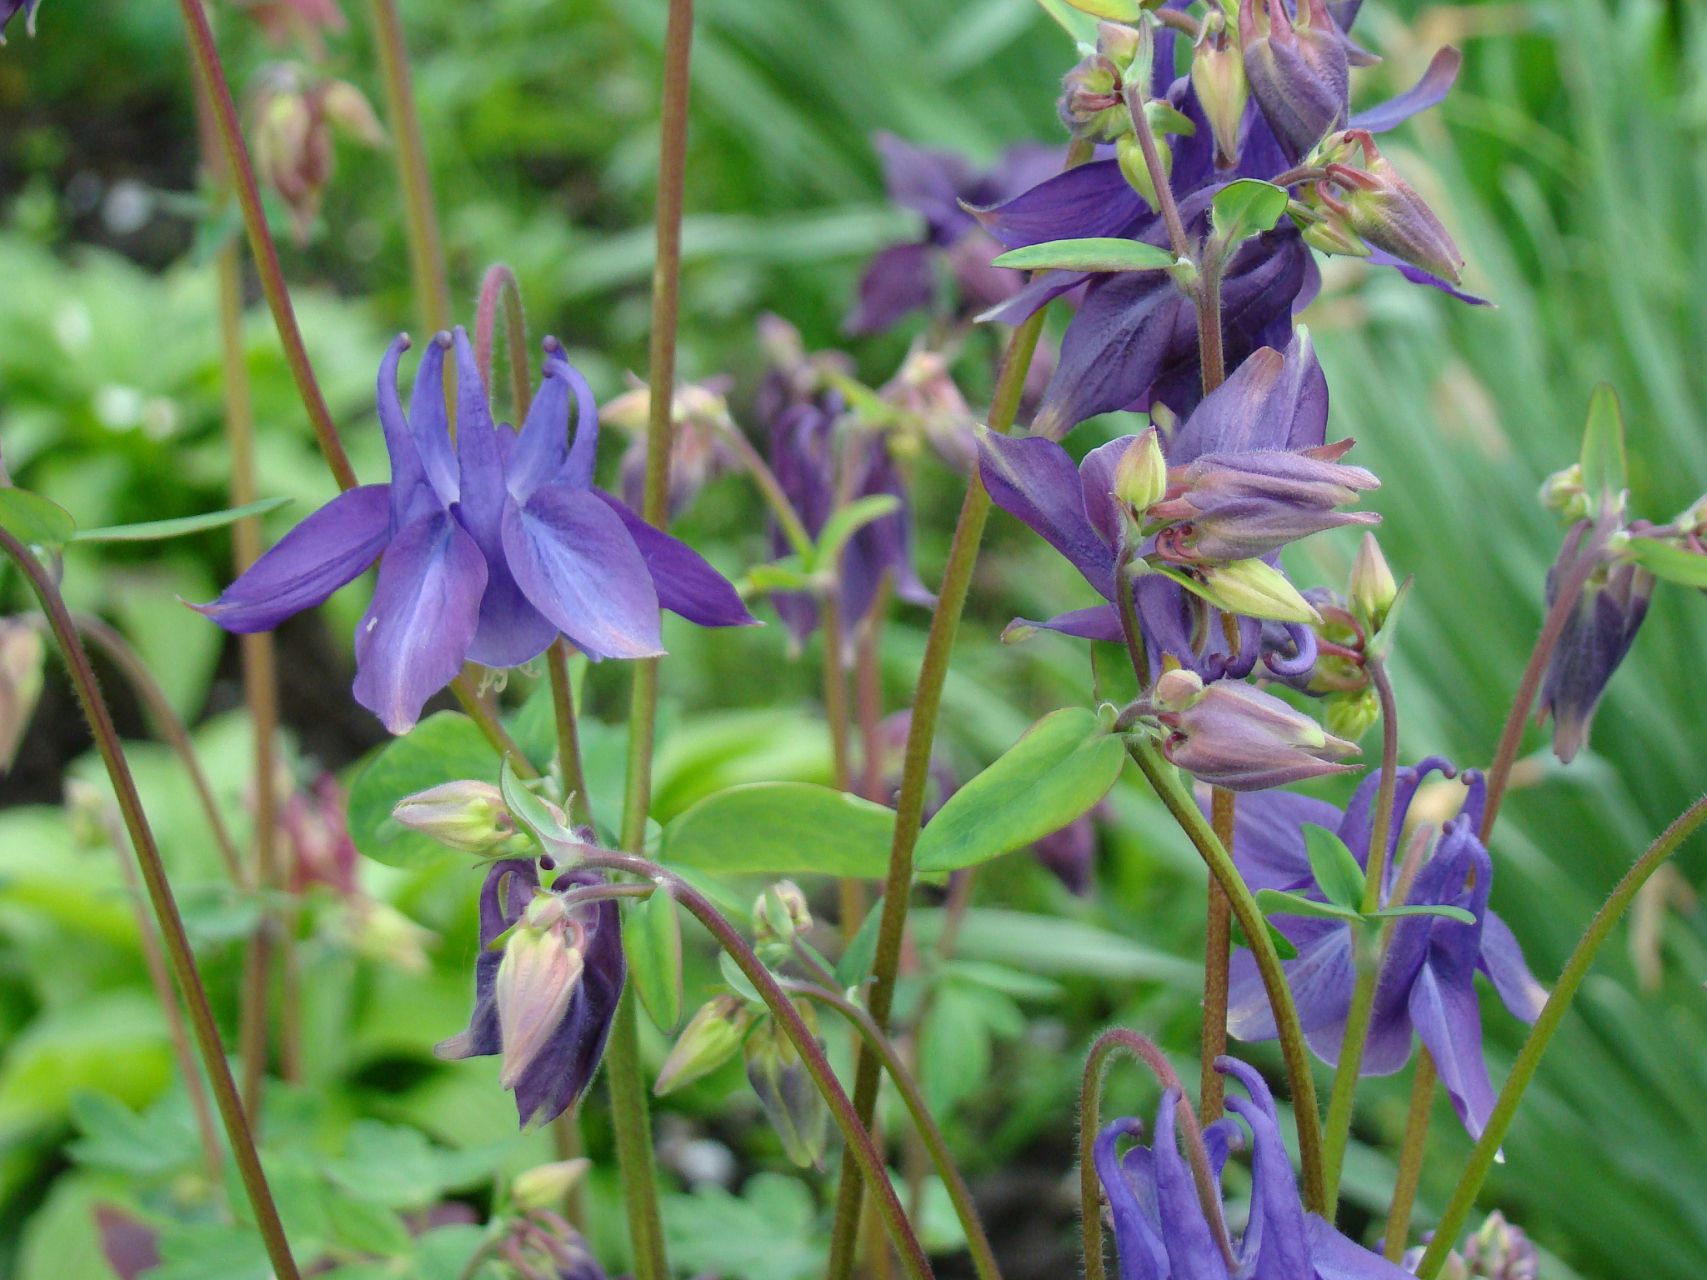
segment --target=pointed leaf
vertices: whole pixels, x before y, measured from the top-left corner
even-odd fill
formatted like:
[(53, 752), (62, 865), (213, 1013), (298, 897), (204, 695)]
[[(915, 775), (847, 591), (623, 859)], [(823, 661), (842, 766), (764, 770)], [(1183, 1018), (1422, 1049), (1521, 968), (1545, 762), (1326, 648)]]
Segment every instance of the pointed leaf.
[(680, 1021), (683, 1001), (682, 950), (678, 904), (666, 885), (659, 888), (623, 915), (623, 943), (632, 976), (643, 1007), (656, 1026), (667, 1034), (672, 1033)]
[(68, 512), (49, 500), (31, 492), (11, 487), (0, 487), (0, 526), (25, 545), (59, 548), (76, 536), (76, 522)]
[(1133, 23), (1142, 19), (1143, 7), (1135, 0), (1066, 0), (1072, 7), (1097, 19), (1126, 23)]
[(880, 924), (882, 899), (872, 906), (857, 932), (847, 945), (835, 968), (835, 976), (839, 985), (845, 989), (860, 986), (869, 975), (875, 956)]
[(764, 1001), (757, 989), (745, 973), (726, 951), (719, 951), (719, 966), (722, 977), (735, 993), (755, 1005), (763, 1005)]
[(1301, 827), (1313, 876), (1329, 902), (1352, 911), (1360, 911), (1366, 884), (1365, 874), (1353, 855), (1336, 833), (1313, 823), (1304, 823)]
[(1263, 181), (1248, 178), (1234, 181), (1217, 192), (1213, 198), (1213, 222), (1215, 234), (1229, 249), (1251, 236), (1272, 230), (1287, 208), (1289, 196), (1285, 189)]
[(1652, 538), (1632, 537), (1619, 555), (1624, 559), (1632, 561), (1660, 578), (1683, 586), (1707, 588), (1707, 556)]
[(1111, 237), (1093, 237), (1051, 241), (1015, 249), (1002, 254), (993, 260), (992, 266), (1034, 270), (1055, 269), (1079, 272), (1123, 272), (1165, 269), (1176, 264), (1175, 254), (1142, 241)]
[(499, 785), (506, 805), (517, 824), (538, 838), (561, 840), (575, 840), (573, 833), (565, 827), (539, 797), (523, 783), (506, 755), (501, 765)]
[(1400, 586), (1387, 610), (1380, 629), (1368, 641), (1365, 648), (1366, 655), (1375, 658), (1385, 658), (1392, 648), (1396, 631), (1396, 624), (1401, 612), (1411, 593), (1415, 580), (1414, 575), (1409, 575)]
[(1076, 44), (1094, 46), (1097, 38), (1097, 19), (1064, 0), (1037, 0), (1040, 6)]
[(818, 572), (835, 572), (843, 550), (854, 535), (867, 524), (891, 514), (900, 507), (900, 498), (893, 494), (875, 494), (858, 500), (839, 509), (829, 518), (819, 536), (811, 567)]
[[(1280, 959), (1284, 961), (1296, 959), (1299, 953), (1296, 946), (1270, 921), (1265, 920), (1265, 927)], [(1238, 920), (1234, 919), (1231, 923), (1230, 937), (1233, 943), (1248, 950), (1254, 950)]]
[(1476, 918), (1471, 912), (1459, 907), (1443, 905), (1420, 904), (1385, 908), (1370, 912), (1367, 918), (1385, 919), (1418, 916), (1437, 916), (1473, 926), (1476, 922)]
[(230, 509), (188, 517), (90, 529), (77, 531), (70, 541), (81, 542), (156, 540), (183, 536), (229, 525), (248, 517), (261, 515), (289, 504), (293, 499), (286, 497), (273, 497)]
[(1582, 482), (1592, 507), (1595, 511), (1617, 507), (1627, 486), (1627, 474), (1624, 427), (1617, 395), (1609, 384), (1601, 383), (1592, 394), (1584, 434), (1581, 458)]
[(729, 787), (698, 802), (670, 822), (664, 829), (660, 851), (661, 860), (702, 868), (720, 873), (809, 874), (881, 878), (887, 869), (894, 824), (894, 811), (822, 785), (796, 782), (762, 782)]
[(1063, 828), (1097, 804), (1119, 778), (1126, 754), (1121, 739), (1108, 733), (1094, 712), (1083, 708), (1063, 708), (1043, 718), (1015, 743), (1005, 754), (956, 793), (923, 829), (916, 849), (915, 865), (922, 872), (947, 871), (973, 865), (1028, 845)]
[(1287, 914), (1338, 920), (1353, 924), (1360, 923), (1363, 919), (1359, 912), (1327, 903), (1316, 902), (1297, 894), (1262, 888), (1256, 895), (1258, 907), (1265, 915)]

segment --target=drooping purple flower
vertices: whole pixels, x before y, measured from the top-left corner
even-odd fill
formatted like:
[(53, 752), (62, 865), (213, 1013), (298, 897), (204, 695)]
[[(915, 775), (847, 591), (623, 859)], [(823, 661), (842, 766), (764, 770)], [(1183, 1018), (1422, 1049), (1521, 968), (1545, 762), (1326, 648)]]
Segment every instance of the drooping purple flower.
[[(572, 1105), (589, 1084), (600, 1061), (626, 973), (616, 901), (608, 899), (570, 909), (581, 939), (581, 972), (553, 1028), (527, 1028), (542, 1039), (511, 1083), (523, 1128), (547, 1123)], [(445, 1061), (506, 1053), (506, 1044), (501, 1027), (499, 977), (505, 954), (490, 944), (521, 922), (541, 889), (537, 865), (532, 859), (505, 859), (490, 865), (480, 896), (480, 948), (475, 966), (475, 1002), (468, 1029), (435, 1045), (434, 1054)], [(558, 875), (548, 894), (600, 882), (595, 873), (583, 872)]]
[[(1477, 835), (1486, 789), (1480, 773), (1465, 771), (1468, 793), (1460, 814), (1444, 825), (1431, 857), (1407, 870), (1398, 851), (1406, 814), (1419, 786), (1430, 772), (1455, 773), (1447, 760), (1433, 756), (1399, 771), (1381, 903), (1396, 906), (1396, 889), (1411, 875), (1405, 904), (1456, 906), (1476, 917), (1474, 925), (1434, 915), (1398, 919), (1378, 980), (1362, 1075), (1385, 1075), (1398, 1071), (1411, 1055), (1413, 1030), (1430, 1052), (1455, 1109), (1473, 1138), (1480, 1136), (1495, 1100), (1482, 1051), (1482, 1027), (1473, 976), (1483, 972), (1513, 1016), (1533, 1023), (1547, 995), (1531, 974), (1511, 930), (1488, 907), (1493, 864)], [(1308, 822), (1335, 832), (1366, 869), (1378, 773), (1370, 773), (1344, 812), (1325, 802), (1287, 792), (1269, 792), (1242, 800), (1236, 819), (1233, 859), (1253, 892), (1266, 888), (1323, 899), (1311, 872), (1302, 826)], [(1284, 964), (1303, 1029), (1314, 1052), (1331, 1065), (1338, 1059), (1355, 980), (1352, 925), (1329, 919), (1277, 914), (1270, 919), (1298, 949), (1298, 957)], [(1227, 1029), (1245, 1041), (1276, 1038), (1276, 1025), (1252, 956), (1241, 949), (1233, 958)]]
[[(1188, 1164), (1176, 1145), (1175, 1116), (1181, 1092), (1174, 1086), (1163, 1093), (1150, 1146), (1134, 1145), (1122, 1155), (1117, 1150), (1122, 1138), (1141, 1136), (1143, 1123), (1131, 1117), (1113, 1121), (1100, 1132), (1094, 1146), (1094, 1162), (1112, 1213), (1121, 1280), (1403, 1280), (1409, 1273), (1353, 1242), (1322, 1217), (1305, 1210), (1282, 1138), (1273, 1096), (1257, 1070), (1225, 1055), (1215, 1060), (1216, 1071), (1235, 1077), (1250, 1097), (1227, 1096), (1226, 1105), (1250, 1128), (1253, 1163), (1250, 1208), (1243, 1237), (1233, 1242), (1220, 1203), (1205, 1209)], [(1217, 1185), (1231, 1150), (1244, 1144), (1238, 1121), (1228, 1117), (1205, 1128), (1203, 1136), (1210, 1172)], [(1231, 1260), (1223, 1254), (1221, 1240), (1231, 1249)]]
[(5, 45), (5, 30), (15, 15), (21, 11), (25, 16), (26, 31), (32, 38), (35, 34), (35, 16), (41, 0), (0, 0), (0, 45)]
[[(980, 440), (982, 477), (995, 504), (1032, 527), (1072, 562), (1106, 601), (1114, 599), (1114, 568), (1128, 520), (1113, 496), (1116, 464), (1135, 438), (1123, 437), (1091, 451), (1076, 468), (1062, 446), (1041, 436), (1015, 439), (987, 433)], [(1295, 333), (1285, 355), (1272, 349), (1259, 350), (1201, 404), (1165, 447), (1170, 468), (1185, 468), (1205, 457), (1236, 456), (1257, 451), (1301, 452), (1324, 445), (1328, 406), (1326, 382), (1306, 333)], [(1160, 671), (1166, 654), (1207, 681), (1247, 676), (1264, 655), (1278, 675), (1309, 671), (1317, 655), (1312, 631), (1299, 624), (1270, 624), (1240, 616), (1233, 642), (1220, 625), (1204, 625), (1206, 603), (1168, 577), (1155, 573), (1136, 580), (1135, 603), (1152, 671)], [(1122, 635), (1116, 607), (1111, 603), (1060, 615), (1043, 623), (1017, 619), (1014, 628), (1040, 627), (1088, 639), (1119, 641)], [(1152, 538), (1137, 550), (1143, 555), (1155, 550)]]
[(1273, 695), (1236, 680), (1218, 680), (1205, 687), (1197, 675), (1182, 669), (1167, 673), (1155, 684), (1154, 695), (1159, 723), (1169, 731), (1160, 748), (1167, 760), (1203, 781), (1238, 793), (1262, 790), (1350, 769), (1337, 761), (1358, 751), (1354, 744), (1326, 734), (1320, 724)]
[[(1577, 608), (1571, 613), (1549, 659), (1538, 703), (1538, 717), (1554, 719), (1553, 750), (1562, 762), (1569, 763), (1586, 742), (1597, 706), (1614, 672), (1625, 658), (1647, 613), (1655, 581), (1653, 573), (1628, 562), (1609, 562), (1586, 584)], [(1581, 555), (1604, 555), (1603, 551), (1583, 545), (1593, 523), (1584, 519), (1572, 527), (1547, 578), (1546, 599), (1549, 608), (1555, 602), (1561, 581), (1577, 569)]]
[[(466, 660), (497, 668), (516, 666), (537, 656), (561, 633), (591, 658), (661, 655), (659, 608), (669, 609), (703, 626), (748, 625), (754, 623), (733, 588), (690, 548), (646, 524), (622, 502), (592, 486), (598, 431), (596, 406), (585, 382), (548, 338), (544, 380), (520, 431), (493, 423), (472, 349), (460, 326), (454, 337), (458, 368), (458, 429), (453, 444), (442, 389), (442, 361), (451, 336), (440, 334), (422, 357), (407, 419), (396, 392), (397, 365), (408, 338), (394, 340), (380, 368), (377, 403), (392, 468), (391, 483), (353, 488), (308, 517), (209, 605), (195, 607), (227, 630), (242, 633), (269, 630), (291, 614), (316, 606), (379, 559), (380, 569), (372, 602), (357, 628), (355, 697), (396, 734), (413, 728), (428, 697), (453, 680)], [(571, 394), (580, 414), (572, 447), (567, 433)]]
[(1010, 148), (992, 169), (978, 170), (956, 152), (918, 147), (884, 132), (873, 139), (881, 158), (890, 199), (920, 214), (926, 222), (923, 241), (894, 244), (880, 251), (869, 264), (859, 286), (859, 303), (843, 325), (848, 334), (861, 335), (885, 331), (911, 310), (930, 306), (936, 294), (936, 263), (946, 260), (969, 307), (978, 310), (1004, 302), (1024, 284), (1023, 273), (989, 265), (1000, 250), (965, 207), (999, 203), (1061, 169), (1062, 149), (1033, 143)]

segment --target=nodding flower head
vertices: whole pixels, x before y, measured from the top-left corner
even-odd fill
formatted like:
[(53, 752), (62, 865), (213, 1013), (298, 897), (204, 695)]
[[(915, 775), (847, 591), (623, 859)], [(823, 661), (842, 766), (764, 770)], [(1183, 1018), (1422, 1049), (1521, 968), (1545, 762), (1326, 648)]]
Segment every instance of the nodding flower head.
[(1336, 159), (1326, 165), (1327, 178), (1314, 185), (1314, 197), (1338, 224), (1369, 245), (1406, 264), (1455, 284), (1459, 283), (1465, 259), (1433, 210), (1378, 150), (1369, 131), (1354, 128), (1330, 141), (1328, 152), (1349, 158), (1359, 148), (1364, 154), (1364, 167), (1355, 167)]
[(1176, 766), (1213, 785), (1236, 791), (1254, 791), (1350, 769), (1337, 761), (1358, 751), (1354, 744), (1327, 734), (1316, 721), (1295, 710), (1278, 698), (1239, 681), (1219, 680), (1205, 686), (1195, 675), (1184, 670), (1167, 673), (1157, 684), (1158, 721), (1168, 730), (1161, 752)]
[(1288, 12), (1285, 0), (1241, 0), (1238, 21), (1239, 39), (1250, 90), (1288, 161), (1296, 162), (1334, 128), (1343, 126), (1349, 114), (1349, 63), (1346, 45), (1323, 0), (1296, 0), (1297, 18)]

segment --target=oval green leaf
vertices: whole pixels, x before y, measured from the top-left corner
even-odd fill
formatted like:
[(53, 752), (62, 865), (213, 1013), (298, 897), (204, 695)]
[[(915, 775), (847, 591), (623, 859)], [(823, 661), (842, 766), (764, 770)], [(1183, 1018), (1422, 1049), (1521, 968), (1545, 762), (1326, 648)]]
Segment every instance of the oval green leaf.
[(1707, 588), (1707, 557), (1672, 544), (1645, 537), (1631, 537), (1620, 554), (1623, 558), (1634, 562), (1657, 577), (1683, 586)]
[(1287, 208), (1289, 197), (1285, 189), (1267, 182), (1248, 178), (1234, 181), (1217, 192), (1213, 198), (1212, 215), (1215, 234), (1222, 242), (1230, 247), (1255, 234), (1272, 230)]
[(1336, 833), (1316, 824), (1305, 823), (1300, 826), (1313, 876), (1330, 903), (1354, 911), (1360, 911), (1367, 878), (1355, 857)]
[(1603, 383), (1597, 386), (1591, 397), (1580, 460), (1583, 487), (1594, 509), (1616, 507), (1628, 485), (1624, 427), (1617, 394), (1609, 384)]
[(727, 788), (694, 804), (665, 827), (661, 847), (661, 860), (723, 873), (816, 874), (877, 878), (886, 874), (895, 816), (890, 809), (821, 785), (796, 782), (759, 782)]
[(833, 572), (837, 566), (842, 550), (857, 532), (867, 524), (891, 514), (900, 507), (900, 498), (893, 494), (874, 494), (861, 499), (839, 509), (826, 523), (819, 537), (813, 558), (813, 570), (821, 572), (827, 570)]
[(9, 487), (0, 487), (0, 526), (25, 545), (52, 547), (62, 546), (76, 537), (76, 524), (72, 516), (61, 507), (47, 499), (25, 490)]
[(683, 1001), (682, 950), (678, 904), (667, 887), (662, 887), (624, 914), (623, 941), (631, 975), (643, 1006), (654, 1024), (667, 1035), (673, 1033), (680, 1021)]
[(1019, 269), (1057, 269), (1081, 272), (1120, 272), (1164, 269), (1173, 266), (1177, 260), (1172, 253), (1145, 242), (1121, 238), (1084, 238), (1052, 241), (1011, 250), (994, 259), (991, 265)]
[(242, 519), (270, 512), (290, 503), (293, 499), (286, 497), (273, 497), (235, 508), (194, 516), (166, 520), (90, 529), (77, 531), (71, 540), (75, 542), (156, 540), (188, 535), (232, 524)]
[(1092, 710), (1066, 707), (1043, 718), (1015, 743), (1006, 753), (955, 794), (924, 828), (915, 851), (915, 866), (922, 872), (948, 871), (980, 863), (1025, 846), (1068, 825), (1098, 803), (1118, 779), (1126, 755), (1121, 740), (1108, 733)]
[(498, 784), (500, 760), (472, 720), (460, 713), (445, 711), (426, 718), (408, 734), (391, 742), (378, 754), (357, 779), (350, 792), (348, 819), (352, 839), (360, 853), (388, 865), (412, 869), (435, 862), (451, 851), (428, 837), (402, 827), (390, 815), (401, 798), (444, 782), (472, 779)]

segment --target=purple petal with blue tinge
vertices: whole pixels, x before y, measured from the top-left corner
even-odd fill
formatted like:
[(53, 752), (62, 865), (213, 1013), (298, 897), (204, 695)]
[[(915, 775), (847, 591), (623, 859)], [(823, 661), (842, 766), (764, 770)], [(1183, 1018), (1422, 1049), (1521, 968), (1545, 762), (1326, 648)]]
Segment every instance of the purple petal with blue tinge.
[(1003, 244), (1011, 249), (1061, 239), (1114, 237), (1123, 234), (1136, 221), (1151, 216), (1148, 207), (1126, 181), (1115, 160), (1099, 160), (1077, 166), (1043, 182), (1011, 200), (990, 208), (973, 210), (975, 217)]
[(352, 692), (359, 703), (375, 713), (390, 732), (402, 735), (414, 726), (427, 699), (454, 679), (460, 671), (477, 626), (480, 601), (486, 582), (486, 561), (475, 541), (450, 515), (438, 512), (420, 518), (397, 533), (383, 557), (372, 603), (358, 626), (355, 641), (357, 673)]
[(662, 655), (657, 594), (642, 555), (616, 513), (590, 492), (555, 484), (538, 489), (525, 508), (509, 502), (503, 516), (503, 545), (511, 571), (531, 603), (590, 657), (642, 658)]
[(390, 345), (382, 361), (377, 380), (377, 408), (390, 462), (390, 514), (392, 530), (399, 530), (414, 519), (442, 506), (428, 478), (399, 399), (397, 379), (399, 361), (410, 340), (400, 334)]
[(893, 201), (924, 216), (932, 243), (940, 246), (952, 242), (972, 224), (972, 218), (960, 206), (961, 193), (972, 185), (972, 175), (966, 159), (956, 152), (918, 147), (886, 132), (878, 132), (872, 141), (881, 158), (887, 191)]
[(1308, 1214), (1306, 1218), (1314, 1280), (1413, 1280), (1412, 1273), (1361, 1247), (1349, 1239), (1318, 1215)]
[(500, 556), (497, 560), (487, 559), (488, 579), (481, 599), (479, 624), (467, 654), (467, 660), (499, 670), (523, 665), (545, 651), (558, 636), (558, 628), (535, 607), (520, 588), (504, 557)]
[(1481, 1012), (1473, 986), (1447, 980), (1426, 965), (1410, 993), (1409, 1012), (1418, 1034), (1434, 1059), (1439, 1078), (1471, 1138), (1479, 1139), (1494, 1105), (1494, 1095), (1482, 1048)]
[(317, 606), (368, 568), (384, 551), (391, 535), (389, 485), (372, 485), (348, 490), (302, 521), (210, 604), (190, 606), (231, 632), (248, 633), (270, 630), (292, 614)]
[(978, 314), (974, 319), (979, 323), (997, 322), (1017, 326), (1051, 301), (1073, 290), (1090, 278), (1088, 273), (1051, 270), (1036, 272), (1034, 277), (1017, 292), (1005, 301)]
[(889, 329), (911, 310), (930, 306), (935, 294), (936, 280), (931, 261), (932, 246), (922, 243), (903, 243), (888, 246), (873, 257), (860, 280), (858, 305), (842, 326), (845, 332), (855, 336), (878, 333)]
[(1437, 51), (1424, 74), (1409, 90), (1368, 110), (1352, 116), (1348, 127), (1376, 133), (1388, 131), (1413, 116), (1440, 103), (1448, 94), (1462, 66), (1462, 54), (1455, 48), (1448, 46)]
[(475, 999), (468, 1029), (435, 1045), (433, 1054), (443, 1060), (455, 1060), (501, 1053), (502, 1045), (495, 996), (495, 978), (502, 959), (502, 951), (490, 945), (520, 920), (538, 885), (537, 864), (531, 859), (502, 859), (490, 865), (479, 897), (479, 947), (475, 968)]
[(547, 361), (547, 368), (567, 377), (576, 396), (577, 418), (575, 434), (562, 470), (557, 481), (576, 488), (589, 488), (592, 484), (600, 431), (597, 403), (585, 378), (571, 365), (564, 361)]
[(1249, 1218), (1240, 1247), (1240, 1276), (1253, 1280), (1286, 1280), (1310, 1276), (1311, 1270), (1304, 1215), (1295, 1178), (1279, 1127), (1272, 1095), (1256, 1069), (1225, 1055), (1214, 1062), (1215, 1070), (1235, 1077), (1249, 1093), (1249, 1101), (1229, 1092), (1225, 1106), (1246, 1121), (1252, 1132), (1252, 1186)]
[(1017, 439), (986, 431), (979, 433), (981, 475), (994, 504), (1025, 522), (1072, 562), (1104, 598), (1112, 597), (1114, 554), (1087, 518), (1078, 470), (1065, 450), (1053, 441), (1036, 436)]
[(1010, 628), (1023, 627), (1048, 630), (1078, 638), (1118, 643), (1123, 641), (1124, 635), (1116, 608), (1111, 603), (1068, 612), (1043, 621), (1016, 619), (1009, 624)]
[(1511, 930), (1497, 914), (1490, 911), (1484, 917), (1478, 967), (1488, 978), (1507, 1009), (1515, 1017), (1532, 1024), (1538, 1019), (1548, 996), (1547, 990), (1534, 978), (1525, 961), (1518, 943)]
[(426, 473), (442, 504), (447, 507), (460, 499), (459, 469), (450, 433), (444, 386), (443, 364), (445, 352), (451, 342), (449, 334), (439, 333), (427, 344), (418, 366), (409, 409), (410, 429)]
[(1301, 826), (1308, 822), (1332, 831), (1338, 827), (1342, 815), (1338, 809), (1325, 801), (1291, 792), (1276, 790), (1257, 793), (1241, 800), (1236, 808), (1233, 855), (1240, 873), (1253, 893), (1265, 888), (1286, 892), (1303, 892), (1314, 880)]
[(675, 538), (649, 525), (625, 504), (601, 490), (590, 491), (615, 512), (635, 544), (655, 585), (659, 605), (701, 626), (741, 626), (758, 625), (731, 584), (694, 550)]
[(1170, 465), (1184, 465), (1205, 454), (1259, 450), (1297, 451), (1323, 445), (1329, 405), (1326, 380), (1307, 333), (1298, 330), (1284, 353), (1265, 347), (1254, 351), (1222, 384), (1199, 404), (1166, 448)]
[(1164, 1091), (1157, 1115), (1151, 1152), (1154, 1164), (1159, 1218), (1166, 1227), (1162, 1234), (1173, 1277), (1191, 1277), (1195, 1280), (1227, 1280), (1229, 1272), (1203, 1211), (1189, 1167), (1177, 1148), (1175, 1133), (1177, 1106), (1182, 1092), (1175, 1086)]
[(536, 489), (554, 479), (563, 466), (568, 450), (567, 434), (571, 371), (566, 362), (548, 357), (544, 365), (542, 380), (504, 465), (504, 484), (512, 499), (523, 505)]
[(1167, 1280), (1169, 1268), (1165, 1248), (1150, 1215), (1155, 1212), (1154, 1205), (1146, 1206), (1123, 1168), (1117, 1153), (1117, 1144), (1123, 1136), (1141, 1137), (1143, 1125), (1134, 1118), (1111, 1121), (1097, 1136), (1093, 1150), (1095, 1165), (1109, 1203), (1120, 1261), (1122, 1280)]
[(1373, 265), (1389, 266), (1397, 270), (1400, 274), (1413, 283), (1432, 287), (1460, 301), (1471, 305), (1486, 306), (1492, 305), (1489, 300), (1462, 290), (1443, 278), (1404, 262), (1383, 250), (1371, 248), (1371, 252), (1365, 260)]
[(1116, 470), (1120, 459), (1137, 440), (1137, 435), (1118, 438), (1092, 450), (1080, 461), (1079, 468), (1083, 503), (1086, 516), (1103, 541), (1111, 547), (1118, 546), (1123, 535), (1125, 517), (1115, 496)]

